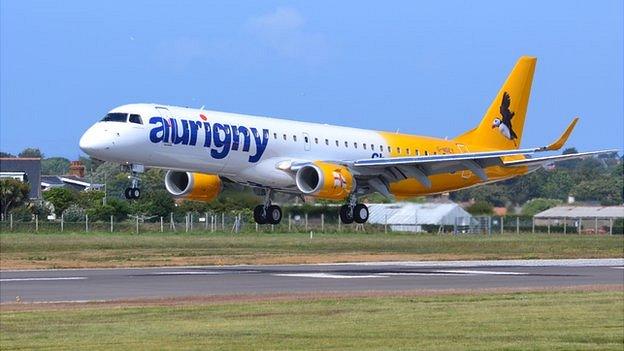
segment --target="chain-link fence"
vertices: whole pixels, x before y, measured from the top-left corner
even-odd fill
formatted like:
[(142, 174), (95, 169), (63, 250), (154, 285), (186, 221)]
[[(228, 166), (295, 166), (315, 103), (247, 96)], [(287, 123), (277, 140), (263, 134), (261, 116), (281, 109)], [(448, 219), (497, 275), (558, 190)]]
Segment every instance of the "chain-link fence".
[(34, 233), (39, 232), (98, 232), (155, 233), (159, 232), (174, 233), (257, 232), (299, 233), (317, 232), (360, 232), (364, 233), (395, 232), (404, 232), (446, 234), (484, 234), (488, 235), (533, 233), (564, 234), (624, 234), (624, 226), (621, 219), (609, 218), (584, 218), (548, 219), (525, 216), (495, 216), (455, 217), (436, 224), (392, 216), (364, 224), (342, 224), (338, 215), (285, 213), (281, 223), (277, 225), (259, 225), (254, 222), (250, 211), (244, 212), (172, 213), (167, 216), (130, 216), (126, 219), (119, 220), (112, 216), (107, 220), (100, 218), (96, 220), (90, 219), (88, 215), (68, 218), (62, 217), (55, 219), (49, 218), (14, 216), (10, 213), (0, 220), (0, 232)]

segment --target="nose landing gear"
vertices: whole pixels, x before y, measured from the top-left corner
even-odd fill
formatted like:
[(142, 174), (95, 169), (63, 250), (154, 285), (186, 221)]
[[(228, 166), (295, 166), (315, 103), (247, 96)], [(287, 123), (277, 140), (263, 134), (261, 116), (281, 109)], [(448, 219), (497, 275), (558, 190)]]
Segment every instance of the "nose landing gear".
[(282, 211), (280, 207), (276, 205), (271, 205), (271, 190), (267, 188), (265, 195), (265, 199), (264, 204), (256, 206), (254, 209), (254, 219), (257, 224), (280, 224), (282, 217)]
[(144, 165), (130, 164), (131, 175), (129, 177), (131, 180), (131, 187), (125, 188), (124, 194), (126, 199), (140, 199), (141, 191), (138, 184), (140, 180), (140, 174), (144, 172)]

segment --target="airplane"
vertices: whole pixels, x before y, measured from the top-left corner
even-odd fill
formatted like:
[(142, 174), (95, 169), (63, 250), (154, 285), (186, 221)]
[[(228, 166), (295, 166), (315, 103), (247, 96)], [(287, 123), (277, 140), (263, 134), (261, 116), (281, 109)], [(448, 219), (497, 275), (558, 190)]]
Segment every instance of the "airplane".
[(93, 158), (126, 164), (131, 171), (131, 186), (124, 191), (126, 199), (139, 199), (141, 192), (139, 186), (140, 175), (147, 168), (168, 169), (164, 180), (167, 191), (175, 197), (200, 201), (211, 201), (219, 195), (225, 181), (252, 187), (258, 195), (264, 196), (264, 202), (254, 208), (254, 221), (260, 224), (279, 224), (282, 218), (282, 209), (271, 201), (276, 192), (341, 201), (340, 218), (343, 223), (365, 223), (369, 216), (368, 207), (357, 199), (375, 192), (390, 198), (405, 198), (443, 193), (524, 175), (554, 162), (615, 152), (615, 149), (554, 156), (531, 157), (541, 152), (559, 150), (566, 142), (579, 118), (574, 118), (562, 135), (554, 142), (545, 146), (519, 149), (536, 62), (536, 57), (522, 56), (517, 62), (478, 125), (474, 128), (452, 139), (446, 139), (238, 114), (155, 104), (129, 104), (114, 108), (84, 133), (79, 142), (80, 148)]

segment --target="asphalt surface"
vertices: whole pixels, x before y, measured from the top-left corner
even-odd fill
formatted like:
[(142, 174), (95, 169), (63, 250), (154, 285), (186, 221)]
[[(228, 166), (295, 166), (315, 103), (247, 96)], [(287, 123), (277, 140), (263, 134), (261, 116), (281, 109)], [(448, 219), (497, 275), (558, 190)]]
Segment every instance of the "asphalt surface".
[(281, 265), (173, 267), (130, 269), (81, 269), (14, 271), (0, 271), (0, 303), (15, 302), (18, 296), (22, 302), (101, 301), (124, 299), (225, 295), (288, 293), (394, 291), (501, 288), (564, 287), (586, 285), (621, 284), (624, 290), (624, 259), (604, 259), (600, 260), (540, 260), (421, 262), (365, 263), (306, 265)]

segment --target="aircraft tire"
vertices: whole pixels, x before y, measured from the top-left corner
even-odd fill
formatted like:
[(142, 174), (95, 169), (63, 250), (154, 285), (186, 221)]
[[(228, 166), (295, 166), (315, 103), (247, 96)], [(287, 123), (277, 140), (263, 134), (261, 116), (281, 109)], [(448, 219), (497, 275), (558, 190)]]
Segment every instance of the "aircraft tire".
[(353, 213), (354, 221), (361, 224), (366, 223), (369, 217), (369, 211), (366, 205), (362, 204), (357, 204), (354, 208)]
[(279, 224), (282, 218), (282, 211), (280, 207), (276, 205), (272, 205), (270, 206), (269, 206), (266, 212), (267, 219), (267, 223), (272, 224)]
[(341, 221), (345, 224), (349, 224), (353, 223), (354, 219), (352, 215), (348, 205), (344, 205), (340, 207), (340, 217)]
[(258, 224), (266, 224), (267, 222), (267, 218), (265, 210), (264, 212), (264, 207), (263, 205), (259, 205), (254, 208), (253, 212), (254, 216), (254, 221)]

